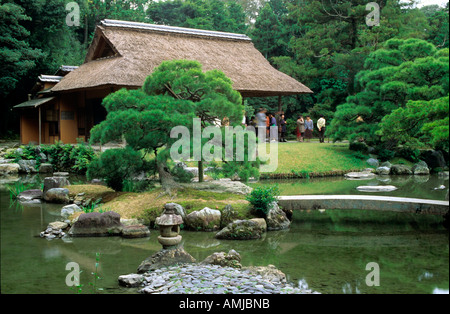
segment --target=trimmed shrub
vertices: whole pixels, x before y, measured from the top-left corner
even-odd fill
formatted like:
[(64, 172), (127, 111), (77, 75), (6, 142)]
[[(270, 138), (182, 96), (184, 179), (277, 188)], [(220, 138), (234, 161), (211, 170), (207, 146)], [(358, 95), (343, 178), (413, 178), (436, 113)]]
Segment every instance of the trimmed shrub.
[(274, 187), (266, 188), (262, 187), (253, 189), (253, 191), (246, 196), (246, 200), (250, 202), (256, 215), (266, 217), (269, 209), (269, 205), (273, 202), (277, 201), (279, 195), (279, 191), (278, 186), (272, 186)]

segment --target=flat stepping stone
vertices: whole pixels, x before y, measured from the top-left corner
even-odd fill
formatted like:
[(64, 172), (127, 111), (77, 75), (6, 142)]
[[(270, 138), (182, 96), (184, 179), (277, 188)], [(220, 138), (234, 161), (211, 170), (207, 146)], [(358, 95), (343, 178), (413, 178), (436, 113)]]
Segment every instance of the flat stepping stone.
[(382, 185), (378, 186), (359, 186), (356, 188), (358, 191), (365, 192), (388, 192), (393, 191), (398, 189), (397, 187), (390, 185)]

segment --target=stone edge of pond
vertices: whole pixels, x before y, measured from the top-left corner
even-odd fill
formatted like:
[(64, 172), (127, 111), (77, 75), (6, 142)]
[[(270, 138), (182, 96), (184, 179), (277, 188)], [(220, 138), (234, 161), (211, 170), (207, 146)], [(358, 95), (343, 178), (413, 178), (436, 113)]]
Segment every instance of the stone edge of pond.
[[(120, 285), (123, 286), (136, 289), (136, 293), (151, 294), (320, 294), (307, 288), (296, 287), (286, 281), (283, 273), (277, 269), (272, 265), (265, 267), (250, 267), (236, 268), (225, 266), (195, 263), (188, 263), (165, 267), (141, 274), (131, 274), (119, 276), (118, 280)], [(283, 276), (269, 276), (260, 270), (268, 268), (282, 274)]]

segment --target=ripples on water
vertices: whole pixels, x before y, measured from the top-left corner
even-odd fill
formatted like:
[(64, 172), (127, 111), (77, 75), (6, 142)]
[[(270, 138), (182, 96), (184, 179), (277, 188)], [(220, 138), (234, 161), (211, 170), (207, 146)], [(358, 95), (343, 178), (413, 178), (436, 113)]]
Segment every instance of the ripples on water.
[[(234, 249), (241, 254), (243, 266), (273, 264), (285, 273), (290, 282), (297, 283), (299, 287), (325, 293), (445, 293), (449, 294), (449, 249), (448, 232), (441, 225), (441, 218), (420, 215), (372, 212), (326, 210), (328, 211), (295, 212), (290, 230), (266, 233), (261, 240), (241, 241), (215, 240), (214, 233), (182, 231), (183, 243), (186, 250), (199, 261), (212, 253)], [(96, 238), (80, 238), (49, 241), (36, 237), (50, 222), (58, 219), (61, 205), (46, 204), (35, 206), (22, 206), (11, 204), (6, 190), (0, 187), (1, 231), (1, 289), (3, 293), (75, 293), (64, 284), (68, 271), (64, 268), (68, 262), (78, 262), (82, 271), (83, 293), (89, 293), (94, 269), (96, 253), (101, 253), (99, 272), (102, 278), (98, 283), (101, 293), (128, 293), (131, 291), (117, 286), (117, 276), (135, 272), (140, 262), (160, 249), (157, 239), (157, 231), (152, 229), (150, 239)], [(281, 190), (288, 194), (298, 193), (309, 194), (351, 194), (356, 193), (355, 187), (363, 183), (334, 178), (318, 180), (277, 181)], [(394, 196), (402, 196), (444, 199), (446, 190), (432, 190), (441, 185), (448, 187), (448, 181), (433, 176), (422, 182), (392, 179), (389, 183), (399, 187)], [(377, 262), (380, 266), (380, 287), (367, 287), (365, 279), (368, 273), (365, 269), (368, 262)], [(381, 184), (380, 181), (370, 181), (369, 184)], [(262, 181), (261, 185), (274, 184)]]

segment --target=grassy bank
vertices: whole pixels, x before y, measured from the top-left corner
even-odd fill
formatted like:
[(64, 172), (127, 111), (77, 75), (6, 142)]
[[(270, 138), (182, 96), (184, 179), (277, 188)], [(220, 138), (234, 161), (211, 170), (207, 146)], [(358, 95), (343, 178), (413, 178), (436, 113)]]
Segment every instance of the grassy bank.
[(161, 188), (156, 188), (150, 191), (138, 193), (128, 192), (116, 192), (107, 187), (99, 185), (87, 185), (75, 185), (67, 186), (70, 196), (74, 196), (79, 193), (85, 193), (86, 197), (94, 199), (102, 198), (102, 203), (100, 209), (103, 211), (113, 211), (119, 213), (122, 218), (128, 219), (135, 218), (144, 220), (146, 224), (153, 225), (156, 218), (162, 214), (165, 203), (175, 202), (183, 206), (188, 214), (193, 211), (202, 209), (206, 207), (221, 210), (228, 204), (232, 205), (233, 209), (237, 211), (240, 219), (251, 218), (249, 203), (245, 200), (245, 196), (227, 193), (214, 193), (207, 191), (202, 191), (186, 188), (188, 189), (179, 190), (175, 196), (165, 195), (161, 196)]
[(312, 142), (308, 143), (304, 142), (290, 142), (286, 143), (279, 143), (278, 148), (278, 166), (275, 172), (271, 173), (262, 174), (263, 178), (307, 177), (312, 176), (342, 175), (350, 171), (361, 170), (368, 167), (366, 160), (368, 156), (361, 155), (361, 153), (349, 150), (347, 143), (324, 143)]
[[(106, 211), (110, 210), (118, 213), (124, 218), (139, 218), (151, 224), (162, 213), (164, 204), (171, 202), (179, 203), (186, 209), (187, 213), (207, 207), (214, 209), (222, 210), (227, 204), (231, 204), (235, 210), (239, 212), (240, 219), (250, 217), (250, 207), (244, 196), (227, 193), (214, 193), (192, 189), (180, 190), (174, 198), (167, 195), (161, 196), (161, 188), (155, 188), (149, 191), (139, 193), (125, 192), (116, 192), (106, 187), (97, 185), (73, 185), (68, 187), (72, 196), (84, 192), (87, 198), (97, 199), (102, 198), (101, 210)], [(350, 171), (363, 169), (368, 166), (366, 162), (367, 157), (348, 149), (348, 144), (319, 143), (315, 142), (308, 143), (290, 142), (278, 144), (278, 169), (273, 173), (262, 174), (263, 178), (310, 177), (314, 176), (341, 175)]]

